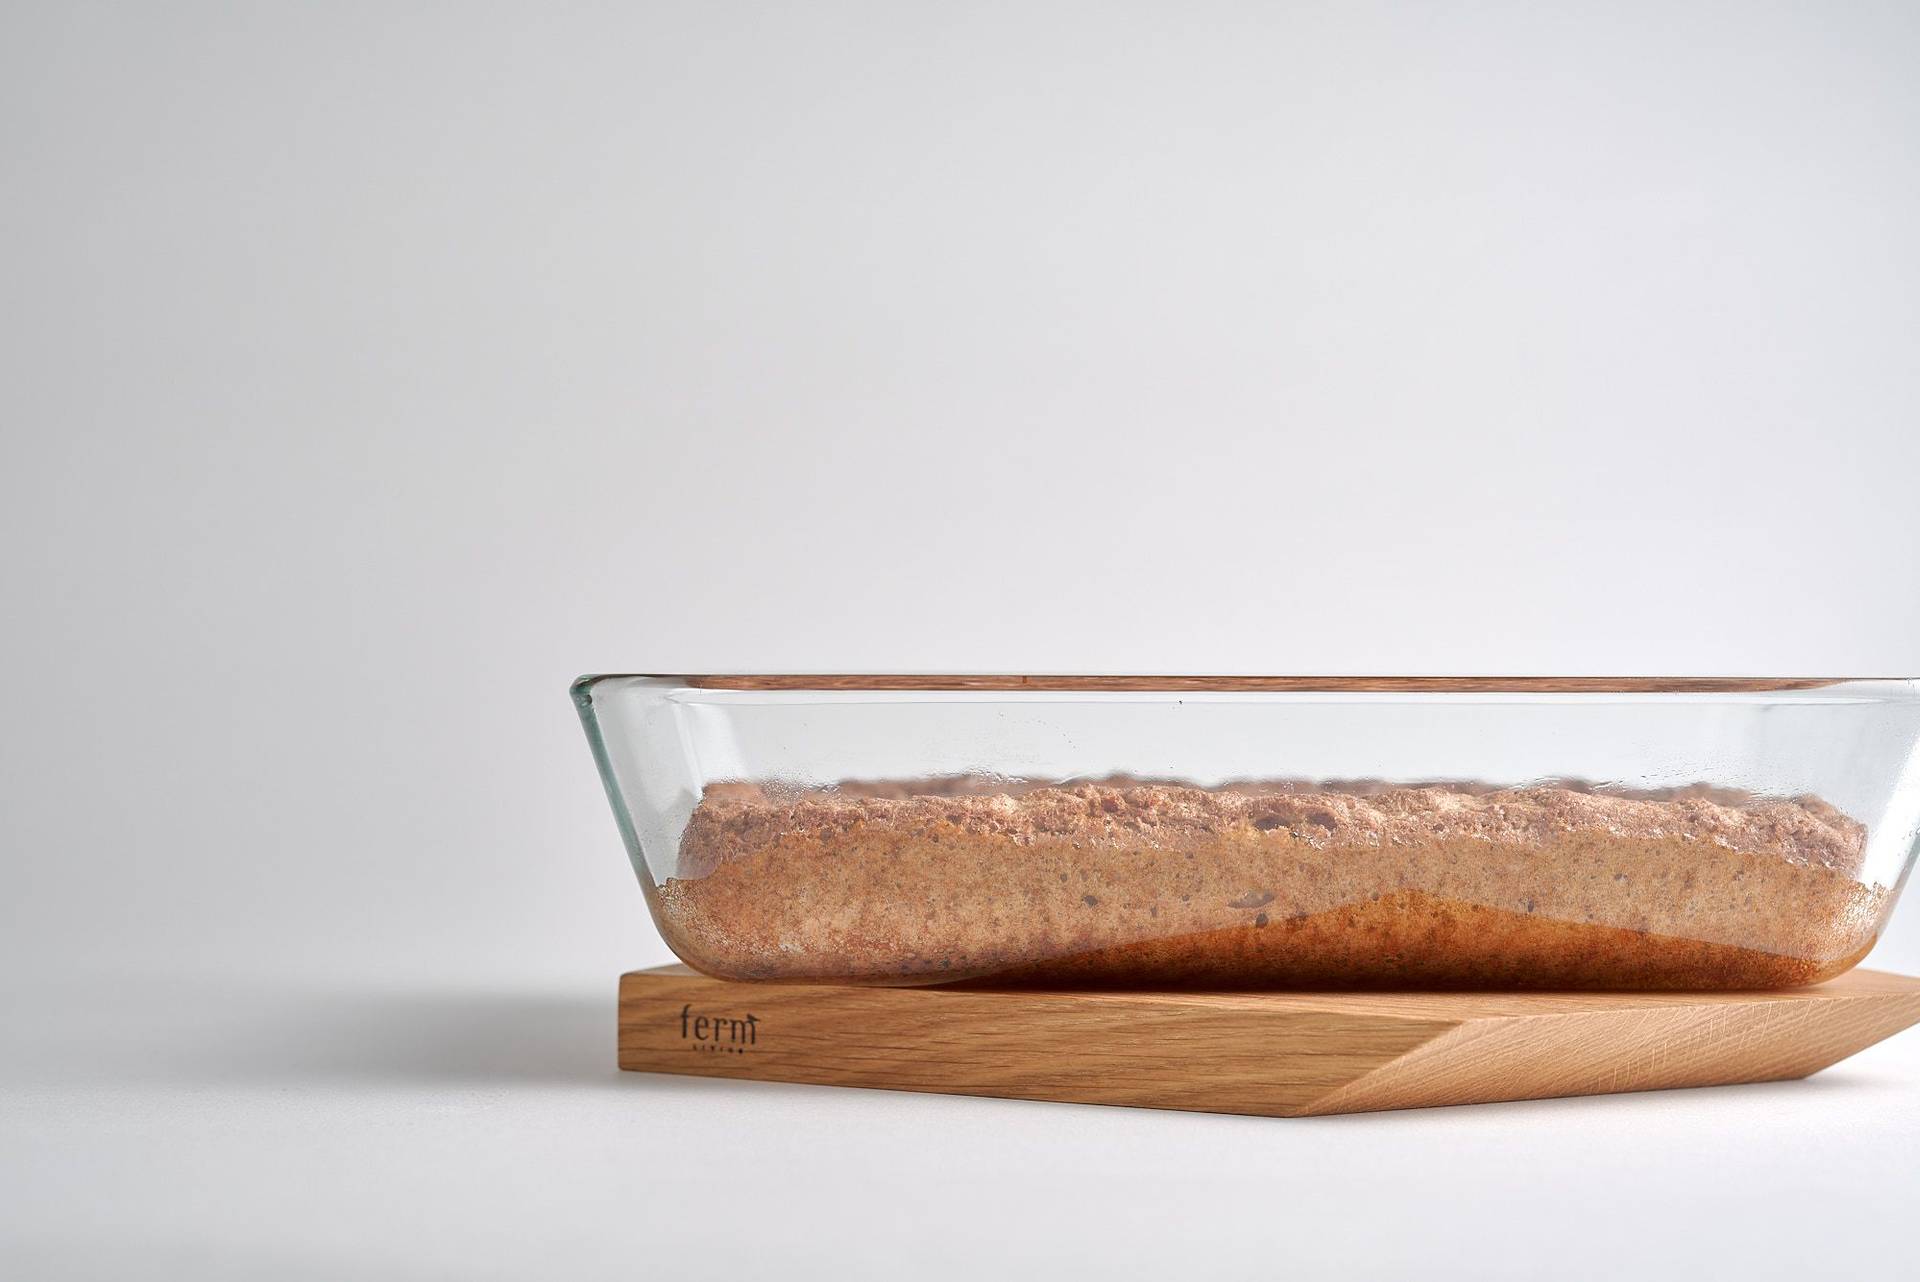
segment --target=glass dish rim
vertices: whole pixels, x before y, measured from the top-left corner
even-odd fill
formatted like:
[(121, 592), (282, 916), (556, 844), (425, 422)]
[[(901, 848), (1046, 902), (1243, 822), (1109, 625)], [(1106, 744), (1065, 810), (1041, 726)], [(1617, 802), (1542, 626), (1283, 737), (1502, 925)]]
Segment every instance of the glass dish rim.
[(1448, 694), (1574, 695), (1795, 695), (1841, 687), (1879, 686), (1878, 697), (1890, 701), (1920, 700), (1920, 677), (1585, 676), (1507, 676), (1215, 675), (835, 673), (678, 673), (604, 672), (579, 676), (570, 687), (578, 698), (603, 682), (644, 680), (673, 683), (689, 691), (725, 693), (957, 693), (1012, 694), (1030, 693), (1299, 694), (1443, 695)]

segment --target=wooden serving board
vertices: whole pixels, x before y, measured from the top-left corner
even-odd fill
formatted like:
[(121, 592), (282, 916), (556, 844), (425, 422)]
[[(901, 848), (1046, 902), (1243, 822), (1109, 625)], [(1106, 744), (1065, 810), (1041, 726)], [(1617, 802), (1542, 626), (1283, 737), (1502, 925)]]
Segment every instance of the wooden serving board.
[(1271, 1116), (1299, 1116), (1792, 1079), (1808, 1076), (1920, 1020), (1920, 979), (1860, 969), (1812, 989), (1750, 993), (1252, 993), (1090, 992), (749, 984), (716, 980), (672, 966), (623, 975), (619, 995), (619, 1066), (624, 1070)]

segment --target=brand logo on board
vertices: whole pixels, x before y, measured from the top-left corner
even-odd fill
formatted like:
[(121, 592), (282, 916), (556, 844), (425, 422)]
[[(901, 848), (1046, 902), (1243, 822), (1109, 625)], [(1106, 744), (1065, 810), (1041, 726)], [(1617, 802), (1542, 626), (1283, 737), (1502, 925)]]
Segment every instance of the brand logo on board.
[(681, 1036), (691, 1049), (705, 1053), (728, 1054), (743, 1054), (757, 1045), (757, 1017), (749, 1013), (739, 1016), (696, 1014), (689, 1003), (685, 1005), (680, 1013)]

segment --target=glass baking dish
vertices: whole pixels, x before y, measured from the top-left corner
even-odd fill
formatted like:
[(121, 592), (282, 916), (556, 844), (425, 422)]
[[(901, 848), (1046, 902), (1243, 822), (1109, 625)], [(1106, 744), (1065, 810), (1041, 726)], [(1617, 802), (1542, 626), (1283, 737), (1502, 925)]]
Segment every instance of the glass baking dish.
[(687, 677), (612, 675), (581, 678), (571, 689), (628, 851), (661, 934), (687, 964), (721, 978), (909, 985), (951, 982), (1103, 986), (1761, 989), (1817, 983), (1856, 965), (1874, 945), (1912, 865), (1920, 819), (1920, 682), (1906, 680), (957, 677)]

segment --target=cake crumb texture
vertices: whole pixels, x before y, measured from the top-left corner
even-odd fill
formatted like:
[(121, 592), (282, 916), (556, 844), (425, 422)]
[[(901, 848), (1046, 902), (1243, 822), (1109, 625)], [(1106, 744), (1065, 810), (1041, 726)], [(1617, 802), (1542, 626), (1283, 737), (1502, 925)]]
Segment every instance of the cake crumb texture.
[(684, 831), (677, 871), (653, 896), (667, 940), (691, 966), (726, 978), (887, 983), (981, 982), (1273, 987), (1778, 988), (1818, 982), (1857, 964), (1876, 940), (1891, 894), (1859, 879), (1867, 832), (1818, 798), (1764, 799), (1710, 787), (1627, 795), (1568, 786), (1251, 783), (1212, 788), (1122, 780), (1056, 787), (927, 780), (794, 792), (742, 782), (710, 785)]

